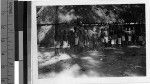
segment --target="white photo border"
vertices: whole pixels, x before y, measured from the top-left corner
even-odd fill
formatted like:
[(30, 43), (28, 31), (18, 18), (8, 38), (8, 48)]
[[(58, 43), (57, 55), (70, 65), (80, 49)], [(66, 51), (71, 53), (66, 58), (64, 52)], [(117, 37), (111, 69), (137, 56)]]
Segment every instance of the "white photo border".
[[(32, 1), (31, 12), (31, 47), (31, 84), (91, 84), (108, 83), (145, 83), (150, 82), (150, 51), (149, 53), (150, 47), (150, 27), (150, 21), (149, 23), (150, 17), (150, 11), (149, 0), (51, 0), (47, 1), (43, 0), (45, 1)], [(95, 5), (100, 4), (98, 5), (103, 4), (145, 4), (145, 10), (146, 14), (145, 12), (146, 24), (146, 77), (106, 77), (84, 78), (69, 78), (65, 77), (60, 79), (55, 78), (43, 79), (38, 79), (38, 59), (37, 55), (38, 51), (37, 44), (37, 28), (36, 11), (36, 6), (45, 6), (62, 5)]]

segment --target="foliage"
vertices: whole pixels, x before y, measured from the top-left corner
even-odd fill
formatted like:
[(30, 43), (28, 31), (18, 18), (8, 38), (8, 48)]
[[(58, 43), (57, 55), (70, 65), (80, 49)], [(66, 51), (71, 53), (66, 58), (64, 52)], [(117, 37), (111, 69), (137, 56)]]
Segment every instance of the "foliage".
[(38, 21), (39, 25), (41, 23), (48, 24), (55, 23), (57, 18), (57, 20), (60, 23), (110, 23), (108, 24), (117, 23), (128, 23), (132, 22), (136, 23), (136, 22), (140, 23), (144, 23), (145, 15), (145, 6), (142, 4), (123, 4), (119, 5), (115, 4), (117, 5), (76, 5), (70, 6), (72, 5), (62, 6), (49, 6), (41, 7), (42, 11), (37, 14), (38, 16)]

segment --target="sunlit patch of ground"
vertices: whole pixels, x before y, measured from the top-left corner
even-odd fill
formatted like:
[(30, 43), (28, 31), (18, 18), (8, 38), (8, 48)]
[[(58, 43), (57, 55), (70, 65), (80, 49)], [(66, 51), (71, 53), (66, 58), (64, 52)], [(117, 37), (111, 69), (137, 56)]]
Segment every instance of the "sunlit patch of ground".
[(140, 48), (140, 46), (134, 45), (130, 46), (127, 47), (131, 48)]
[(43, 53), (43, 54), (43, 58), (41, 53), (39, 53), (39, 66), (44, 66), (53, 64), (58, 62), (62, 60), (64, 60), (71, 59), (71, 58), (68, 54), (62, 53), (60, 53), (60, 56), (54, 56), (54, 52), (47, 52)]
[(50, 60), (51, 56), (55, 55), (54, 54), (54, 52), (43, 52), (45, 53), (38, 52), (38, 63), (40, 64), (45, 63), (45, 62)]

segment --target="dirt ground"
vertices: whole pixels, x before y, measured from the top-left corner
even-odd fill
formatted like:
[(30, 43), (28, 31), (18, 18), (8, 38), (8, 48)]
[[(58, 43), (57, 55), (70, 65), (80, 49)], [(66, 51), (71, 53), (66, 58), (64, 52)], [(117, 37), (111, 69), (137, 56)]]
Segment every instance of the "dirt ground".
[(105, 48), (106, 47), (101, 47), (95, 50), (88, 49), (84, 49), (78, 52), (74, 52), (74, 49), (70, 49), (68, 48), (64, 49), (60, 49), (60, 53), (59, 56), (55, 56), (54, 53), (54, 48), (39, 48), (38, 59), (38, 67), (39, 79), (46, 78), (65, 77), (76, 77), (74, 78), (83, 77), (121, 77), (130, 76), (128, 77), (135, 76), (146, 76), (146, 48), (144, 47), (138, 47), (134, 46), (136, 47), (129, 47), (113, 48), (109, 47)]

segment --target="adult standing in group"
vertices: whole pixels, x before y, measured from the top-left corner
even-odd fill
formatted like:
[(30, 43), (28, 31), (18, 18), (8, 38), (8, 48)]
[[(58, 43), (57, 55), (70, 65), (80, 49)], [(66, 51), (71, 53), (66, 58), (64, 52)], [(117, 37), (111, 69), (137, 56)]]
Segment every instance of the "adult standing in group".
[(58, 29), (56, 30), (55, 31), (55, 37), (54, 35), (55, 39), (54, 43), (55, 49), (55, 55), (58, 56), (59, 56), (60, 49), (59, 51), (61, 43), (61, 33), (58, 33), (61, 31)]
[(70, 46), (70, 48), (73, 48), (75, 44), (75, 32), (73, 27), (68, 33), (68, 37), (67, 35), (68, 39), (68, 42)]

